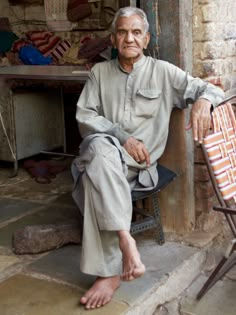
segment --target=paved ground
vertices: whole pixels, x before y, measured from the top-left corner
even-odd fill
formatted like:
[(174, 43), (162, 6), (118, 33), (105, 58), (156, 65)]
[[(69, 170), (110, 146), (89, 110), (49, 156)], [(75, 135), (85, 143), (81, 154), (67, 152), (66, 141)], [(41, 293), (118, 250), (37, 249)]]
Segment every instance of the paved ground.
[[(195, 246), (188, 246), (185, 242), (168, 241), (162, 246), (158, 246), (152, 236), (142, 235), (137, 238), (138, 245), (144, 262), (147, 268), (147, 272), (142, 278), (129, 283), (123, 283), (108, 306), (94, 311), (85, 311), (83, 307), (79, 305), (79, 298), (95, 279), (93, 277), (84, 275), (79, 271), (80, 245), (76, 244), (71, 244), (39, 254), (31, 255), (15, 255), (12, 248), (12, 237), (15, 231), (30, 225), (52, 224), (72, 221), (76, 219), (77, 210), (71, 198), (72, 181), (69, 170), (59, 174), (48, 184), (38, 184), (20, 167), (17, 177), (9, 178), (10, 168), (0, 166), (0, 315), (62, 315), (87, 314), (93, 312), (93, 314), (114, 315), (118, 314), (149, 315), (155, 314), (186, 315), (194, 314), (199, 315), (235, 315), (236, 303), (235, 299), (236, 281), (236, 270), (234, 269), (224, 280), (217, 283), (199, 303), (195, 299), (196, 293), (206, 278), (206, 273), (214, 264), (213, 260), (207, 259), (205, 273), (202, 267), (206, 257), (206, 249)], [(207, 239), (201, 236), (198, 244), (207, 245)]]

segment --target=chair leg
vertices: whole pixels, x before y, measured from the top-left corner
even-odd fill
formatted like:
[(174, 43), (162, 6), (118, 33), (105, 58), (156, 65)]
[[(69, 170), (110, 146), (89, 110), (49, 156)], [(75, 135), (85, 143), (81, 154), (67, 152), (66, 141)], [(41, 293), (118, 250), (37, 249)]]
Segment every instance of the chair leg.
[(165, 239), (162, 225), (161, 220), (161, 215), (159, 206), (158, 201), (157, 195), (156, 193), (152, 195), (152, 203), (153, 207), (154, 215), (156, 222), (157, 240), (157, 241), (159, 245), (163, 245), (165, 243)]
[[(236, 240), (232, 240), (227, 248), (225, 256), (223, 257), (205, 283), (202, 288), (197, 295), (196, 299), (199, 300), (204, 296), (207, 291), (208, 290), (220, 279), (236, 264), (236, 260), (235, 256), (232, 260), (229, 260), (236, 247)], [(222, 271), (223, 266), (225, 266), (225, 267)]]
[(235, 266), (233, 265), (236, 265), (236, 257), (232, 257), (232, 255), (229, 260), (228, 258), (228, 262), (225, 264), (224, 269), (223, 267), (220, 273), (219, 271), (219, 273), (214, 282), (214, 283), (219, 280), (229, 271), (230, 271), (231, 268)]
[(203, 297), (209, 288), (215, 283), (214, 280), (217, 274), (221, 269), (227, 260), (227, 258), (225, 257), (223, 257), (208, 279), (205, 284), (204, 284), (202, 288), (197, 295), (196, 299), (199, 300)]

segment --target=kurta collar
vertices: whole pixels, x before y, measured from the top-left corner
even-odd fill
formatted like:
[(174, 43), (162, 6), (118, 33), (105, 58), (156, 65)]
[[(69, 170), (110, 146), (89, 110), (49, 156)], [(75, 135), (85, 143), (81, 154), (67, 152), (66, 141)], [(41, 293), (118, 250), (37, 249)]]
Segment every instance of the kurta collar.
[[(138, 68), (139, 67), (143, 65), (146, 59), (146, 57), (147, 56), (143, 55), (140, 60), (138, 60), (135, 64), (134, 62), (133, 69), (133, 70)], [(123, 69), (119, 62), (118, 58), (117, 57), (116, 62), (118, 66), (123, 72), (127, 73), (127, 71)]]

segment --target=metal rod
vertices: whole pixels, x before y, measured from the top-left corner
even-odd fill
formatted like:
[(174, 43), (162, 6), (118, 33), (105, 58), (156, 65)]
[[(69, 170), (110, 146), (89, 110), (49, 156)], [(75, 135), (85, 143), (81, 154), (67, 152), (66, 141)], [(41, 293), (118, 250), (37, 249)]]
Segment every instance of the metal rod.
[(55, 155), (58, 156), (71, 157), (75, 158), (73, 157), (76, 157), (76, 155), (65, 153), (54, 152), (46, 151), (40, 151), (41, 154)]

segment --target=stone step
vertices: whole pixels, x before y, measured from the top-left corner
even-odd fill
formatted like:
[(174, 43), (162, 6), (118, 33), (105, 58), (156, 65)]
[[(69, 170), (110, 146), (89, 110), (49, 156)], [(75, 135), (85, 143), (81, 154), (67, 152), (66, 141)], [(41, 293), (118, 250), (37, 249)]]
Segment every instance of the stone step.
[[(0, 314), (6, 315), (19, 312), (19, 303), (22, 312), (26, 315), (35, 315), (42, 314), (50, 304), (52, 314), (58, 314), (62, 315), (73, 314), (88, 314), (79, 303), (79, 299), (83, 294), (91, 285), (95, 279), (94, 277), (82, 274), (79, 270), (80, 252), (82, 248), (78, 245), (68, 245), (66, 246), (35, 257), (33, 262), (28, 262), (24, 264), (23, 268), (19, 269), (19, 262), (11, 261), (11, 272), (9, 277), (5, 277), (0, 284), (0, 300), (5, 300), (4, 305), (0, 306)], [(92, 314), (113, 315), (159, 315), (158, 307), (178, 298), (190, 285), (200, 273), (206, 257), (206, 250), (176, 242), (167, 242), (163, 245), (159, 246), (153, 237), (145, 237), (139, 235), (136, 239), (139, 250), (141, 254), (142, 260), (146, 266), (146, 272), (143, 277), (130, 282), (123, 282), (115, 294), (110, 304), (100, 309), (94, 310)], [(9, 272), (9, 261), (3, 257), (5, 262), (1, 270), (2, 274)], [(53, 303), (49, 291), (52, 290), (54, 298), (59, 301), (58, 305)], [(38, 287), (46, 288), (45, 294), (38, 292)], [(13, 271), (14, 263), (17, 263), (17, 269), (15, 273)], [(18, 287), (21, 287), (21, 295), (19, 295)], [(24, 256), (18, 256), (20, 260)], [(75, 308), (75, 300), (77, 300), (77, 304)], [(23, 301), (21, 296), (25, 295)], [(68, 303), (71, 299), (72, 304)]]
[[(175, 243), (169, 243), (162, 254), (162, 248), (158, 248), (156, 251), (163, 255), (161, 261), (164, 269), (169, 270), (159, 275), (159, 279), (154, 283), (150, 284), (149, 288), (133, 303), (129, 305), (128, 309), (124, 311), (123, 315), (137, 315), (152, 314), (159, 315), (157, 309), (162, 305), (178, 298), (191, 284), (201, 271), (201, 269), (206, 257), (206, 251), (203, 249), (195, 249), (188, 246)], [(150, 268), (149, 263), (147, 268), (149, 273)], [(143, 277), (142, 282), (146, 282), (145, 277)]]
[[(115, 294), (112, 302), (123, 307), (118, 307), (119, 312), (111, 315), (142, 315), (146, 314), (149, 315), (154, 314), (158, 306), (166, 303), (171, 300), (176, 298), (188, 287), (201, 271), (201, 267), (205, 259), (206, 255), (205, 250), (196, 248), (175, 242), (166, 242), (163, 246), (159, 246), (153, 238), (138, 237), (137, 242), (143, 261), (146, 266), (146, 272), (143, 277), (130, 282), (123, 282)], [(79, 272), (80, 246), (75, 245), (71, 245), (53, 251), (29, 265), (26, 270), (27, 275), (40, 278), (45, 277), (51, 281), (70, 285), (76, 288), (83, 293), (89, 288), (96, 278), (83, 274)], [(106, 310), (110, 311), (110, 307), (104, 307), (102, 315), (109, 314)], [(100, 310), (93, 310), (94, 314), (102, 312)]]

